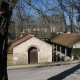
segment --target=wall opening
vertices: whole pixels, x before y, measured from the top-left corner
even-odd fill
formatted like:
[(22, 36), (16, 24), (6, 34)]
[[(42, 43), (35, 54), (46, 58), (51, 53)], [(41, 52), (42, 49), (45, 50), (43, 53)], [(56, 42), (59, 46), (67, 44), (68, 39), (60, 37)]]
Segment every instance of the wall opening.
[(30, 47), (28, 50), (28, 62), (29, 64), (34, 63), (38, 63), (38, 51), (36, 47)]

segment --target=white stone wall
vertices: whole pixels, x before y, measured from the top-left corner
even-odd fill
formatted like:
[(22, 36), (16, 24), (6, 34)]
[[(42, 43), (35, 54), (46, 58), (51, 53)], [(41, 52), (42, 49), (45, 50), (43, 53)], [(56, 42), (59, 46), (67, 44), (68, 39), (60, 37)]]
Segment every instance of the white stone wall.
[(76, 43), (73, 47), (74, 48), (80, 48), (80, 42)]
[(38, 50), (38, 63), (47, 62), (52, 62), (52, 46), (46, 43), (45, 42), (38, 39), (34, 37), (32, 37), (32, 38), (24, 42), (13, 48), (14, 62), (14, 64), (28, 64), (28, 49), (31, 47), (36, 47)]

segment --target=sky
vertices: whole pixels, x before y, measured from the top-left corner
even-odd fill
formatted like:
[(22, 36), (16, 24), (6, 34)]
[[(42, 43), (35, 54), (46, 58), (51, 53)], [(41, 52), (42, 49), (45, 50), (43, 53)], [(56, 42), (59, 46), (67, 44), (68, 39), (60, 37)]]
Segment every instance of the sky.
[[(49, 11), (47, 10), (54, 8), (52, 7), (57, 7), (58, 5), (58, 4), (57, 0), (32, 0), (32, 5), (34, 5), (37, 9), (42, 10), (42, 13), (50, 16), (50, 15), (55, 14), (59, 13), (57, 12), (59, 11), (53, 10), (54, 11)], [(26, 2), (22, 2), (26, 0), (21, 0), (23, 1), (19, 3), (21, 4), (16, 4), (19, 5), (21, 7), (23, 7), (23, 9), (20, 9), (20, 12), (24, 15), (29, 15), (33, 16), (33, 19), (39, 16), (41, 14), (38, 14), (37, 10), (34, 9), (26, 4)], [(69, 26), (70, 22), (69, 24), (69, 18), (67, 14), (65, 13), (66, 18), (66, 22)], [(17, 16), (16, 13), (17, 15), (17, 11), (15, 11), (19, 9), (15, 8), (13, 11), (13, 15), (16, 16)], [(76, 19), (77, 13), (74, 18), (74, 22), (76, 25)], [(44, 3), (44, 7), (43, 5)], [(54, 2), (53, 3), (53, 1), (54, 1)], [(25, 5), (22, 5), (23, 4)], [(58, 10), (59, 10), (59, 9), (58, 8)]]

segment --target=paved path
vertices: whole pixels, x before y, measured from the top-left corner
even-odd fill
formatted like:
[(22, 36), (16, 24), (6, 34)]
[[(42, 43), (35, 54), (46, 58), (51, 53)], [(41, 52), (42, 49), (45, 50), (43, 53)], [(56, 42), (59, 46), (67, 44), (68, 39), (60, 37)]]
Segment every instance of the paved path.
[(79, 63), (75, 63), (75, 64), (60, 65), (55, 66), (51, 65), (43, 67), (34, 67), (22, 69), (17, 69), (11, 70), (13, 69), (10, 70), (9, 68), (8, 71), (9, 80), (80, 80), (80, 64)]
[(80, 60), (77, 60), (73, 61), (68, 61), (64, 62), (66, 61), (62, 62), (58, 62), (54, 63), (54, 62), (45, 63), (33, 64), (21, 65), (8, 66), (7, 70), (8, 68), (9, 70), (16, 69), (21, 69), (33, 67), (42, 67), (51, 66), (64, 65), (69, 64), (80, 63)]

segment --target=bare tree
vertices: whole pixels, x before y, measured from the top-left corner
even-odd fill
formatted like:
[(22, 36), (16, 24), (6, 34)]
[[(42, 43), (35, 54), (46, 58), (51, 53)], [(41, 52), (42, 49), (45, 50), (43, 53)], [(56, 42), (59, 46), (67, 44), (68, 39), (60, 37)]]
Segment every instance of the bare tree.
[[(23, 0), (5, 0), (0, 0), (0, 80), (8, 80), (7, 71), (7, 55), (8, 41), (8, 29), (10, 22), (11, 17), (13, 8), (15, 7), (15, 4), (16, 6), (16, 7), (19, 9), (22, 7), (17, 7), (17, 6), (22, 5), (20, 4), (23, 3)], [(41, 10), (37, 9), (35, 6), (30, 3), (30, 0), (28, 1), (29, 0), (25, 0), (27, 4), (33, 8), (33, 9), (37, 10), (39, 14), (42, 14), (42, 16), (46, 17), (45, 14), (44, 16)], [(23, 19), (20, 14), (19, 15), (22, 20), (23, 20)], [(19, 4), (17, 2), (18, 1), (21, 3)], [(21, 12), (18, 13), (23, 13), (22, 12), (22, 9)], [(16, 3), (17, 3), (17, 5), (16, 4)]]
[(78, 3), (74, 6), (77, 10), (78, 15), (77, 18), (77, 23), (80, 28), (80, 0), (78, 0)]
[[(69, 0), (71, 1), (67, 0), (69, 1), (63, 0), (58, 0), (59, 1), (59, 5), (58, 3), (57, 5), (58, 1), (57, 3), (56, 0), (50, 0), (52, 1), (46, 0), (0, 0), (0, 80), (8, 80), (7, 73), (7, 56), (8, 40), (8, 31), (10, 23), (12, 12), (12, 11), (16, 12), (14, 9), (13, 11), (14, 8), (17, 9), (17, 13), (16, 13), (18, 18), (19, 18), (18, 21), (19, 19), (21, 23), (22, 21), (22, 27), (25, 21), (26, 23), (27, 21), (27, 26), (28, 24), (32, 26), (33, 22), (32, 24), (32, 20), (34, 23), (35, 21), (33, 16), (36, 12), (36, 16), (35, 17), (40, 15), (42, 18), (41, 17), (42, 21), (41, 27), (42, 26), (46, 26), (48, 30), (48, 34), (47, 35), (51, 34), (50, 33), (50, 27), (51, 21), (50, 17), (53, 13), (54, 11), (54, 14), (59, 13), (58, 10), (58, 9), (62, 9), (61, 10), (63, 17), (63, 19), (66, 26), (65, 12), (67, 14), (70, 20), (70, 23), (72, 27), (71, 26), (71, 30), (72, 30), (73, 24), (73, 19), (75, 12), (73, 11), (75, 11), (73, 6), (74, 6), (76, 2), (75, 1), (77, 0)], [(42, 30), (41, 35), (43, 32)], [(28, 16), (25, 15), (27, 14)], [(66, 5), (67, 3), (67, 7)], [(33, 12), (34, 14), (32, 14)], [(70, 31), (72, 32), (74, 31)]]
[(8, 80), (7, 71), (7, 55), (8, 41), (8, 28), (10, 23), (10, 19), (12, 14), (12, 11), (17, 1), (18, 0), (9, 0), (11, 1), (7, 0), (1, 0), (0, 3), (0, 80)]
[[(69, 21), (71, 32), (71, 33), (75, 33), (74, 19), (75, 18), (76, 20), (75, 15), (77, 13), (74, 7), (76, 5), (77, 1), (78, 0), (66, 0), (68, 1), (64, 0), (58, 0), (60, 6), (62, 11), (63, 17), (65, 24), (68, 24), (65, 22)], [(67, 31), (67, 27), (66, 25), (66, 29)], [(69, 19), (66, 19), (67, 18)]]

